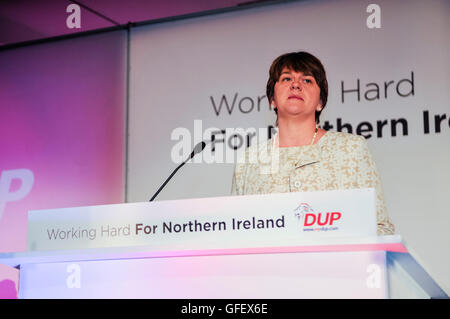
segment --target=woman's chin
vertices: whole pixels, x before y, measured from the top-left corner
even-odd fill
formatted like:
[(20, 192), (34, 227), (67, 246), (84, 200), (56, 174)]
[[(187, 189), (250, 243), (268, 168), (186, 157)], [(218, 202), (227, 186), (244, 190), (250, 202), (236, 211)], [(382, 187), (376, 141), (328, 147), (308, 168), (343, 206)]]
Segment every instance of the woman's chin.
[[(293, 107), (289, 108), (288, 108), (282, 112), (279, 111), (278, 113), (278, 117), (281, 118), (292, 119), (296, 119), (304, 117), (304, 118), (311, 117), (311, 114), (306, 113), (303, 108)], [(312, 118), (314, 118), (314, 113), (312, 113)]]

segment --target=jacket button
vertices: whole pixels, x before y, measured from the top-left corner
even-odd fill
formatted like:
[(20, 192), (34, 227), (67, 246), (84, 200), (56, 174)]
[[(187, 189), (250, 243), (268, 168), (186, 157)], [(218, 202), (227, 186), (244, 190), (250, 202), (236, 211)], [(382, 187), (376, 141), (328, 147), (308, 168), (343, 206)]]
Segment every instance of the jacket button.
[(300, 188), (301, 184), (301, 182), (300, 181), (296, 181), (295, 180), (294, 185), (296, 188)]

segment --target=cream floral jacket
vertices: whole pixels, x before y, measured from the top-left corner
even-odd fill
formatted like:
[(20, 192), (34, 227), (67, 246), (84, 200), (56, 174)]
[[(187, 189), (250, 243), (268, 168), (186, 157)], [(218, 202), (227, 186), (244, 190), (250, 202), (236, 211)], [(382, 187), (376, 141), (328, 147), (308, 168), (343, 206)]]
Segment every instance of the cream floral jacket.
[(278, 148), (278, 135), (265, 142), (250, 146), (236, 164), (232, 184), (232, 195), (242, 195), (310, 191), (364, 188), (375, 188), (376, 193), (377, 229), (378, 235), (387, 235), (395, 233), (394, 225), (390, 221), (386, 210), (380, 178), (364, 137), (341, 132), (327, 131), (316, 144), (308, 146)]

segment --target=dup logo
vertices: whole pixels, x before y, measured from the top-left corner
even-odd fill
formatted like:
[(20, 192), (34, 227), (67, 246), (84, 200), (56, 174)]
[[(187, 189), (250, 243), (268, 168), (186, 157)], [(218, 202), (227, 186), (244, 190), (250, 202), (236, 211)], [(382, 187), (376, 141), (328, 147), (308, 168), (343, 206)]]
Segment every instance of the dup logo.
[[(34, 183), (34, 175), (32, 171), (28, 169), (15, 169), (13, 170), (6, 170), (0, 171), (0, 220), (2, 219), (7, 203), (20, 200), (26, 197), (30, 192)], [(21, 185), (18, 189), (13, 190), (11, 186), (14, 180), (20, 180)]]
[(312, 207), (307, 203), (300, 203), (300, 205), (294, 209), (294, 215), (300, 222), (305, 231), (325, 231), (336, 230), (339, 228), (335, 225), (342, 217), (342, 212), (322, 212), (316, 213)]

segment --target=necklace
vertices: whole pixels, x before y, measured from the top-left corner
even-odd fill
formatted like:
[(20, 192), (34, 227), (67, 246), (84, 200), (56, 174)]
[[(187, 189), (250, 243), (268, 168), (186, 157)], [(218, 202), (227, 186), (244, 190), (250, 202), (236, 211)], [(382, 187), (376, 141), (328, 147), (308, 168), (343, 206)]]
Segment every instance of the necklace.
[(310, 145), (313, 145), (318, 131), (318, 125), (316, 124), (315, 132), (312, 140)]

